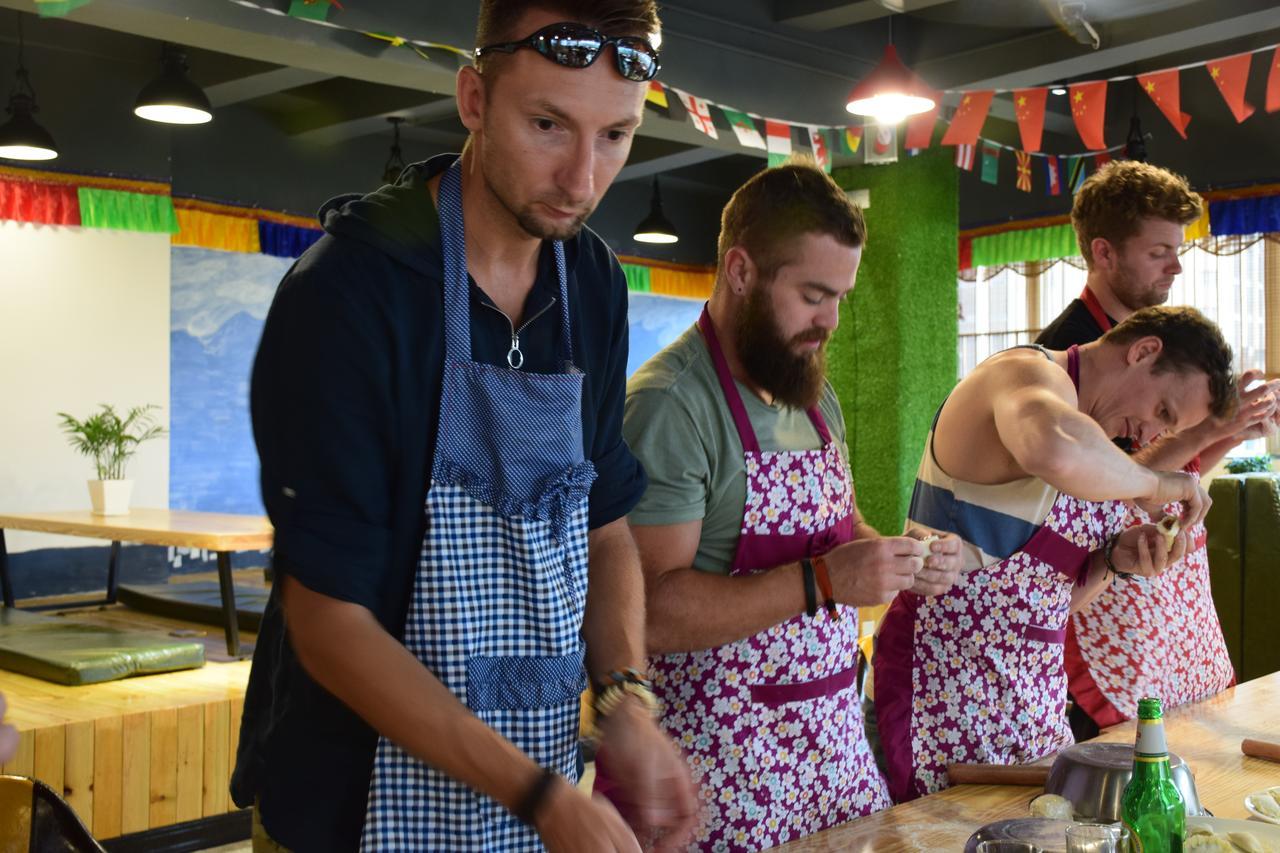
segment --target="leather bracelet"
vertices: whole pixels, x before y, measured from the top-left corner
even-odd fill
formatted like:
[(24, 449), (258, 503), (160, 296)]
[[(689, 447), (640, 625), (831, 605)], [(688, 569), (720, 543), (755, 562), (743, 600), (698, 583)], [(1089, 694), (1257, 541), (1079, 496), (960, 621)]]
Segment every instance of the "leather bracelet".
[(817, 615), (817, 594), (815, 570), (812, 562), (807, 558), (802, 558), (800, 562), (804, 587), (805, 601), (805, 614), (812, 618)]
[(1120, 534), (1115, 534), (1106, 543), (1103, 550), (1104, 561), (1107, 569), (1118, 578), (1131, 578), (1133, 573), (1121, 572), (1116, 568), (1112, 559), (1112, 554), (1117, 543)]
[(827, 565), (823, 557), (817, 556), (812, 559), (812, 563), (815, 569), (815, 576), (817, 584), (823, 596), (825, 607), (833, 620), (838, 620), (840, 616), (837, 609), (832, 586)]
[(513, 810), (513, 814), (520, 820), (531, 827), (535, 825), (538, 812), (559, 777), (553, 770), (544, 768), (537, 779), (530, 787)]

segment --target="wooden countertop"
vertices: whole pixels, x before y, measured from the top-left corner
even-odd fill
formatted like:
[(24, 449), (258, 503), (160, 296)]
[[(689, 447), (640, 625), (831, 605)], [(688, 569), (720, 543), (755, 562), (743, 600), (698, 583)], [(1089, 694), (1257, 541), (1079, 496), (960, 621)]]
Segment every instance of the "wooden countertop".
[[(1242, 755), (1240, 746), (1243, 738), (1280, 741), (1280, 671), (1228, 690), (1202, 702), (1166, 711), (1166, 730), (1169, 747), (1192, 767), (1201, 804), (1217, 817), (1243, 819), (1250, 816), (1243, 803), (1246, 794), (1280, 784), (1280, 764)], [(1028, 787), (963, 785), (952, 788), (849, 823), (777, 848), (788, 853), (812, 853), (816, 851), (842, 851), (886, 853), (893, 851), (961, 851), (970, 835), (980, 826), (996, 820), (1026, 816), (1028, 803), (1040, 790)], [(1096, 741), (1133, 743), (1136, 723), (1129, 722), (1104, 731)]]
[(164, 546), (199, 548), (215, 551), (238, 551), (271, 548), (273, 541), (273, 528), (265, 516), (241, 515), (173, 510), (138, 508), (123, 516), (99, 516), (87, 511), (72, 511), (8, 514), (0, 514), (0, 529), (22, 530)]

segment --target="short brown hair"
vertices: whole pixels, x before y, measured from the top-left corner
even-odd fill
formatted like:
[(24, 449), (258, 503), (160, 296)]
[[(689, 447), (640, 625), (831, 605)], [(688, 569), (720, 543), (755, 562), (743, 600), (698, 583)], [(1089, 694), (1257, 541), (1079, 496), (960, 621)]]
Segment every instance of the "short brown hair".
[(1093, 266), (1091, 243), (1096, 238), (1103, 238), (1118, 247), (1138, 232), (1143, 218), (1155, 218), (1187, 225), (1200, 217), (1203, 203), (1201, 196), (1191, 190), (1185, 178), (1160, 167), (1132, 160), (1109, 162), (1087, 179), (1075, 197), (1071, 217), (1081, 252), (1089, 268)]
[[(512, 27), (528, 10), (537, 9), (553, 12), (563, 16), (563, 20), (592, 27), (608, 35), (642, 36), (652, 40), (661, 30), (656, 0), (482, 0), (475, 35), (475, 47), (518, 40), (533, 33), (512, 32)], [(476, 61), (477, 67), (483, 72), (505, 54), (490, 54)]]
[(718, 246), (717, 266), (722, 269), (727, 251), (735, 246), (744, 248), (758, 268), (762, 281), (770, 281), (780, 268), (792, 260), (791, 245), (796, 238), (809, 233), (829, 235), (848, 247), (861, 247), (866, 241), (866, 226), (862, 212), (838, 185), (810, 159), (793, 158), (786, 163), (757, 173), (735, 192), (723, 210)]
[(1190, 307), (1153, 306), (1141, 309), (1113, 328), (1102, 337), (1101, 342), (1126, 345), (1148, 336), (1160, 337), (1163, 347), (1152, 368), (1154, 374), (1173, 372), (1180, 374), (1202, 372), (1207, 375), (1211, 398), (1211, 413), (1218, 418), (1232, 416), (1238, 403), (1236, 383), (1232, 373), (1232, 350), (1216, 325), (1197, 310)]

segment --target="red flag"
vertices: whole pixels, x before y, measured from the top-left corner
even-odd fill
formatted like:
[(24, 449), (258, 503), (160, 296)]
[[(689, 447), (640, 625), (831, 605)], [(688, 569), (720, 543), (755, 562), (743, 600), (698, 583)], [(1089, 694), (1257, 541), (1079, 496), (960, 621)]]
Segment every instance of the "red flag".
[(1047, 168), (1046, 172), (1047, 190), (1050, 195), (1056, 196), (1060, 194), (1061, 190), (1061, 182), (1060, 178), (1061, 168), (1061, 161), (1058, 156), (1050, 155), (1047, 159)]
[(1104, 151), (1095, 155), (1094, 159), (1095, 163), (1095, 170), (1100, 169), (1107, 163), (1111, 162), (1113, 158), (1109, 152)]
[(1211, 61), (1205, 65), (1208, 71), (1239, 124), (1254, 113), (1255, 108), (1244, 100), (1244, 91), (1248, 76), (1252, 53), (1243, 53), (1229, 57)]
[(955, 165), (967, 171), (972, 171), (975, 163), (975, 147), (972, 145), (960, 145), (956, 146)]
[(1016, 116), (1019, 128), (1023, 150), (1030, 152), (1037, 152), (1041, 150), (1046, 97), (1048, 92), (1047, 88), (1018, 89), (1013, 93)]
[(963, 92), (960, 104), (952, 118), (951, 123), (941, 142), (944, 145), (975, 145), (988, 112), (994, 92), (988, 90), (975, 92)]
[(1069, 94), (1072, 113), (1077, 130), (1087, 150), (1099, 150), (1106, 147), (1104, 140), (1104, 127), (1107, 81), (1096, 81), (1069, 85)]
[(930, 147), (936, 122), (941, 106), (942, 97), (940, 92), (930, 92), (929, 96), (933, 99), (935, 105), (932, 110), (908, 117), (906, 125), (905, 147), (921, 149)]
[(1280, 109), (1280, 48), (1279, 46), (1273, 56), (1267, 82), (1265, 108), (1267, 112), (1274, 112)]
[(1147, 93), (1183, 139), (1187, 138), (1185, 130), (1192, 116), (1180, 111), (1180, 73), (1176, 68), (1138, 75), (1139, 84)]
[(1016, 188), (1021, 191), (1026, 192), (1031, 192), (1031, 154), (1020, 150), (1016, 152), (1016, 167), (1017, 171)]

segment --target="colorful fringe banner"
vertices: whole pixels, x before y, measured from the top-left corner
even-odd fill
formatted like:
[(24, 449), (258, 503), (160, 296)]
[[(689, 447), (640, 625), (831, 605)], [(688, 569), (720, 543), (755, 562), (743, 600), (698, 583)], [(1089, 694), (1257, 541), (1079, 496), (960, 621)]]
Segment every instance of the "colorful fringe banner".
[(1280, 196), (1267, 196), (1218, 201), (1211, 201), (1208, 206), (1208, 214), (1210, 222), (1210, 232), (1215, 236), (1240, 235), (1280, 232)]
[(40, 224), (77, 226), (81, 224), (79, 202), (76, 187), (23, 180), (11, 180), (0, 176), (0, 219)]
[(971, 266), (994, 266), (1021, 261), (1050, 260), (1077, 255), (1079, 251), (1073, 227), (1069, 224), (1009, 231), (972, 238)]
[(670, 263), (631, 256), (619, 256), (629, 291), (692, 299), (705, 299), (710, 296), (715, 280), (714, 268)]
[(232, 216), (174, 205), (180, 230), (172, 238), (173, 245), (193, 246), (228, 251), (247, 253), (257, 253), (261, 252), (258, 219), (242, 216)]
[(175, 233), (179, 230), (171, 196), (107, 190), (81, 186), (78, 191), (81, 223), (83, 227), (157, 233)]
[(297, 257), (318, 240), (324, 232), (318, 228), (310, 228), (262, 219), (258, 221), (259, 239), (261, 253), (280, 257)]

